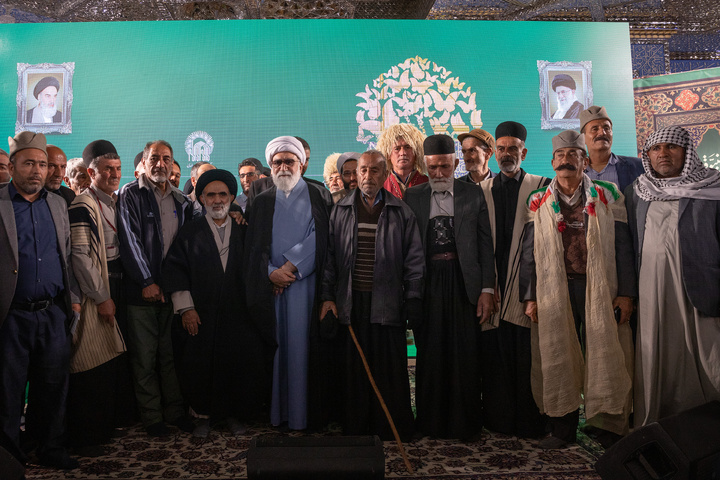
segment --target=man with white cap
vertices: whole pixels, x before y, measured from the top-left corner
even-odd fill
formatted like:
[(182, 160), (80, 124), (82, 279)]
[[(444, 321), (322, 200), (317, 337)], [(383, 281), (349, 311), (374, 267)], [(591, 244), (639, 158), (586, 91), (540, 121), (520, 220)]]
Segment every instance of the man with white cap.
[(44, 187), (48, 167), (45, 135), (24, 131), (9, 139), (11, 182), (0, 186), (0, 275), (3, 287), (0, 291), (0, 430), (0, 445), (24, 464), (26, 459), (19, 442), (21, 418), (23, 414), (26, 384), (30, 384), (25, 431), (39, 443), (36, 453), (41, 464), (64, 469), (75, 469), (79, 462), (69, 457), (62, 445), (68, 383), (68, 366), (71, 344), (69, 333), (73, 315), (71, 309), (79, 309), (79, 293), (76, 288), (70, 262), (70, 233), (66, 203), (58, 196), (49, 194)]
[(312, 412), (322, 412), (326, 394), (320, 394), (315, 388), (319, 375), (314, 367), (318, 352), (313, 334), (317, 293), (327, 244), (328, 226), (328, 205), (321, 195), (320, 190), (302, 179), (302, 166), (306, 161), (306, 154), (300, 141), (290, 136), (281, 136), (268, 143), (265, 154), (274, 185), (257, 196), (247, 209), (249, 225), (246, 240), (247, 250), (247, 290), (248, 306), (257, 323), (264, 326), (264, 338), (277, 345), (273, 368), (271, 419), (272, 425), (301, 431), (322, 422)]
[(627, 189), (629, 221), (637, 254), (639, 278), (637, 354), (636, 360), (634, 417), (637, 425), (644, 425), (708, 402), (720, 400), (720, 237), (720, 174), (717, 170), (705, 167), (700, 160), (690, 133), (682, 127), (672, 126), (655, 132), (647, 139), (642, 153), (645, 172)]
[(607, 447), (628, 431), (633, 371), (632, 356), (632, 336), (628, 322), (632, 311), (636, 288), (632, 248), (623, 196), (612, 183), (590, 180), (583, 172), (587, 159), (582, 135), (572, 130), (567, 130), (554, 137), (552, 166), (557, 175), (549, 185), (532, 193), (528, 200), (531, 221), (526, 225), (520, 273), (520, 299), (525, 302), (525, 312), (532, 320), (532, 380), (533, 394), (541, 412), (548, 415), (550, 435), (539, 442), (539, 446), (546, 449), (561, 448), (575, 441), (580, 403), (584, 403), (587, 423), (599, 429), (598, 440)]
[(613, 140), (613, 124), (604, 106), (592, 106), (580, 113), (580, 131), (584, 136), (584, 140), (587, 146), (588, 154), (588, 164), (584, 172), (593, 180), (601, 180), (615, 183), (621, 192), (639, 176), (643, 173), (643, 167), (638, 157), (621, 156), (611, 152)]

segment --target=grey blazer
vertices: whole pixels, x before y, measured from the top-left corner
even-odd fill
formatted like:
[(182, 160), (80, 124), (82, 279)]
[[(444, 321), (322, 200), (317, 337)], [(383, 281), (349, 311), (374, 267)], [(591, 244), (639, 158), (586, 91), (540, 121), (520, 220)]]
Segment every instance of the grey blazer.
[[(682, 198), (679, 201), (678, 226), (683, 282), (689, 299), (693, 306), (705, 315), (712, 317), (720, 317), (720, 201)], [(631, 231), (636, 254), (635, 258), (637, 271), (640, 272), (646, 218), (650, 203), (638, 198), (631, 183), (625, 190), (628, 221)]]
[[(11, 305), (17, 283), (18, 265), (18, 255), (17, 232), (14, 211), (7, 184), (1, 184), (0, 189), (0, 278), (3, 286), (0, 290), (0, 327), (4, 322)], [(79, 303), (79, 292), (72, 271), (70, 259), (71, 250), (70, 243), (70, 232), (66, 201), (61, 197), (54, 194), (48, 194), (46, 198), (54, 223), (60, 251), (65, 289), (65, 305), (60, 305), (71, 318), (71, 302)]]
[[(457, 252), (469, 302), (475, 306), (483, 288), (495, 288), (494, 252), (487, 206), (482, 190), (479, 186), (455, 179), (454, 184), (454, 232)], [(426, 252), (427, 232), (430, 212), (431, 188), (429, 182), (407, 189), (403, 199), (413, 211), (417, 219), (423, 246)]]

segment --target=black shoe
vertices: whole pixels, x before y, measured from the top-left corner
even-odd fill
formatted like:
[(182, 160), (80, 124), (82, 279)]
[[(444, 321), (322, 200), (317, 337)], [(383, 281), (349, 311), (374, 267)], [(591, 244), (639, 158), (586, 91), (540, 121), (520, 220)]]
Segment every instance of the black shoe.
[(177, 427), (182, 431), (188, 433), (193, 433), (196, 426), (194, 422), (187, 416), (182, 416), (177, 419), (169, 423)]
[(70, 457), (65, 451), (61, 452), (44, 455), (38, 459), (38, 464), (49, 467), (66, 470), (72, 470), (79, 467), (79, 462), (75, 459)]
[(100, 445), (86, 445), (88, 446), (77, 447), (73, 449), (73, 453), (81, 457), (88, 457), (93, 458), (100, 457), (105, 455), (105, 449)]
[(539, 442), (538, 447), (542, 449), (562, 449), (568, 447), (568, 442), (558, 437), (552, 435), (548, 435)]
[(166, 425), (162, 422), (158, 422), (145, 427), (145, 430), (148, 435), (152, 437), (160, 437), (169, 435), (170, 431)]

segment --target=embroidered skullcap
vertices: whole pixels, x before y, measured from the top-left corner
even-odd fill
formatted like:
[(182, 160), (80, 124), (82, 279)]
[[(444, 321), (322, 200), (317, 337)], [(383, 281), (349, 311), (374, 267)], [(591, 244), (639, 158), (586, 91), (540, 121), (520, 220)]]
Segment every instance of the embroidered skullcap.
[(511, 121), (507, 121), (500, 124), (496, 127), (495, 136), (495, 140), (507, 136), (517, 138), (524, 142), (527, 137), (527, 131), (525, 127), (521, 124), (517, 122)]
[(297, 156), (303, 166), (306, 162), (306, 158), (305, 151), (300, 141), (292, 136), (282, 136), (274, 139), (269, 142), (266, 148), (265, 154), (268, 165), (271, 165), (272, 158), (278, 153), (283, 152), (289, 152)]
[(44, 134), (27, 131), (19, 132), (15, 137), (8, 137), (9, 149), (9, 158), (11, 159), (18, 152), (25, 149), (37, 149), (43, 151), (47, 156), (47, 142)]
[(118, 153), (116, 149), (112, 143), (106, 140), (96, 140), (87, 145), (83, 151), (82, 156), (83, 162), (87, 168), (94, 159), (103, 155), (111, 153), (117, 155)]
[(337, 170), (341, 175), (342, 173), (343, 164), (350, 160), (354, 160), (356, 161), (360, 158), (361, 154), (357, 152), (344, 152), (338, 157), (337, 162)]
[(45, 89), (50, 86), (54, 86), (59, 92), (60, 88), (60, 84), (58, 80), (54, 77), (49, 76), (41, 79), (35, 86), (33, 90), (33, 96), (37, 99), (40, 93)]
[(592, 106), (587, 109), (580, 112), (579, 116), (580, 120), (580, 132), (583, 132), (585, 125), (589, 122), (594, 120), (605, 119), (609, 121), (612, 126), (612, 122), (607, 113), (605, 107), (601, 106)]
[(138, 166), (142, 160), (143, 156), (143, 151), (141, 151), (135, 156), (134, 161), (134, 165), (136, 171)]
[(458, 135), (458, 141), (462, 142), (469, 137), (473, 137), (477, 139), (485, 144), (489, 147), (491, 151), (495, 151), (495, 140), (492, 135), (488, 132), (482, 129), (474, 129), (469, 132)]
[(576, 83), (572, 76), (565, 74), (558, 74), (553, 78), (552, 83), (552, 90), (556, 92), (556, 88), (560, 86), (564, 86), (572, 90), (576, 90)]
[[(639, 176), (634, 186), (636, 194), (645, 201), (662, 201), (675, 200), (681, 198), (690, 198), (716, 200), (720, 200), (720, 172), (703, 164), (697, 153), (693, 139), (687, 130), (679, 126), (671, 126), (662, 129), (650, 135), (644, 145), (642, 153), (642, 161), (645, 173)], [(654, 146), (662, 143), (668, 143), (677, 145), (685, 149), (685, 156), (683, 168), (679, 176), (670, 178), (660, 178), (653, 169), (647, 152)]]
[(443, 155), (455, 153), (455, 143), (451, 136), (440, 134), (436, 134), (427, 137), (423, 143), (423, 147), (425, 156), (432, 155)]
[(237, 195), (238, 186), (234, 175), (229, 171), (221, 169), (214, 169), (204, 172), (198, 179), (195, 188), (196, 199), (201, 195), (205, 187), (214, 181), (221, 181), (227, 185), (230, 195), (235, 196)]
[(586, 146), (583, 135), (574, 130), (566, 130), (552, 138), (553, 154), (559, 149), (564, 148), (578, 148), (585, 151)]

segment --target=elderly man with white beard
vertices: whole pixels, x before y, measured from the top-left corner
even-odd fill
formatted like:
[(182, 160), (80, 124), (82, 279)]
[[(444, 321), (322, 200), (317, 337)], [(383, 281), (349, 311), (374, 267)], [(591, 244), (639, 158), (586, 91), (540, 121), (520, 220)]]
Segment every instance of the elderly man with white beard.
[(33, 90), (33, 95), (37, 100), (37, 106), (31, 109), (26, 111), (26, 122), (34, 124), (49, 123), (58, 123), (62, 122), (62, 112), (58, 110), (56, 104), (57, 98), (60, 88), (60, 83), (55, 77), (47, 76), (38, 81)]
[(196, 427), (184, 414), (183, 401), (177, 381), (170, 333), (173, 310), (169, 296), (165, 296), (161, 283), (161, 269), (162, 263), (178, 231), (193, 215), (193, 203), (180, 191), (170, 184), (168, 179), (173, 163), (173, 149), (167, 141), (159, 140), (146, 143), (141, 162), (145, 171), (136, 180), (122, 187), (118, 201), (118, 228), (121, 257), (126, 272), (125, 280), (128, 308), (128, 346), (136, 396), (143, 426), (150, 436), (163, 436), (169, 433), (165, 421), (176, 425), (185, 431), (191, 431)]
[(494, 311), (493, 297), (495, 282), (492, 241), (487, 207), (481, 188), (452, 177), (458, 162), (453, 138), (446, 135), (433, 135), (426, 138), (423, 144), (429, 182), (406, 190), (404, 199), (417, 218), (427, 264), (423, 317), (414, 321), (413, 329), (417, 346), (417, 416), (416, 425), (419, 431), (433, 437), (469, 439), (482, 432), (480, 350), (480, 325), (488, 320)]
[(256, 196), (248, 208), (247, 215), (249, 223), (247, 238), (247, 296), (249, 310), (256, 322), (263, 327), (264, 339), (278, 348), (274, 356), (272, 380), (271, 423), (275, 426), (297, 430), (323, 426), (329, 411), (323, 404), (331, 398), (317, 380), (328, 381), (329, 377), (316, 369), (322, 348), (316, 335), (318, 318), (315, 312), (323, 263), (327, 245), (329, 208), (319, 189), (309, 185), (301, 176), (306, 154), (301, 142), (294, 137), (283, 136), (270, 141), (266, 148), (266, 159), (270, 167), (274, 185)]
[(255, 419), (263, 399), (258, 388), (265, 375), (259, 367), (265, 349), (258, 328), (251, 322), (245, 306), (243, 257), (245, 226), (233, 221), (229, 215), (230, 207), (237, 193), (238, 183), (230, 171), (214, 169), (204, 173), (195, 184), (196, 198), (204, 204), (207, 214), (184, 225), (180, 230), (165, 260), (163, 274), (165, 290), (171, 294), (175, 313), (181, 315), (183, 332), (174, 338), (179, 383), (185, 398), (196, 413), (205, 416), (193, 432), (196, 437), (207, 437), (212, 427), (224, 422), (232, 435), (245, 433), (244, 423)]

